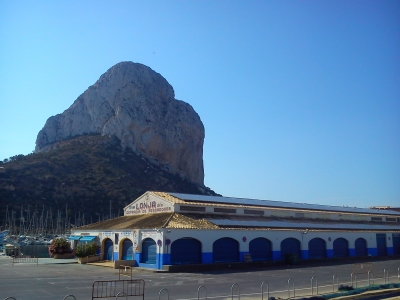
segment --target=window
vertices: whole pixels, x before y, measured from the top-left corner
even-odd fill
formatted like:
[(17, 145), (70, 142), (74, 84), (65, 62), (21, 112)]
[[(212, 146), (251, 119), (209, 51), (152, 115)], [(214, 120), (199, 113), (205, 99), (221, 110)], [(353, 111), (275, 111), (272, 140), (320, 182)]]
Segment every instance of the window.
[(244, 214), (249, 214), (260, 215), (264, 215), (264, 211), (260, 210), (251, 210), (245, 209), (244, 212)]
[(389, 222), (395, 222), (398, 220), (396, 218), (386, 217), (386, 221)]
[(223, 213), (236, 213), (236, 209), (222, 208), (214, 208), (214, 212)]
[(180, 210), (183, 211), (196, 211), (205, 212), (205, 207), (201, 207), (187, 206), (180, 206)]
[(376, 222), (382, 222), (382, 217), (371, 217), (371, 221)]

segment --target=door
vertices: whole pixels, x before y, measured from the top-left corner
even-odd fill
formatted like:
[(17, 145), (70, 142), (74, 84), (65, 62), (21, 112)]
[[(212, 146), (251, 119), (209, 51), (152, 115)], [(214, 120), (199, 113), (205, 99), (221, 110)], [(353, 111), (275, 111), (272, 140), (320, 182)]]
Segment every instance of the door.
[(310, 239), (308, 247), (309, 249), (309, 258), (325, 258), (326, 256), (326, 241), (320, 238), (315, 238), (311, 240)]
[(355, 242), (355, 255), (358, 256), (366, 256), (368, 255), (367, 246), (366, 240), (362, 238), (357, 238)]
[(393, 244), (393, 254), (396, 255), (400, 255), (400, 234), (392, 234)]
[(182, 238), (175, 241), (171, 244), (171, 265), (192, 264), (201, 264), (201, 242), (193, 238)]
[(346, 239), (342, 238), (337, 238), (333, 243), (333, 251), (334, 257), (345, 257), (349, 256), (348, 246), (348, 242)]
[(238, 261), (239, 255), (239, 246), (237, 241), (231, 238), (221, 238), (213, 243), (213, 262), (234, 262)]
[(386, 244), (386, 234), (376, 234), (377, 244), (377, 255), (380, 256), (385, 256), (387, 255)]
[(281, 243), (281, 259), (285, 259), (285, 256), (289, 254), (295, 255), (298, 257), (296, 258), (301, 258), (300, 243), (300, 241), (294, 238), (285, 238)]
[(253, 261), (260, 261), (271, 260), (272, 258), (272, 246), (271, 241), (265, 238), (257, 238), (252, 240), (249, 244), (249, 251), (251, 255)]
[(122, 247), (122, 260), (133, 260), (133, 244), (131, 240), (127, 239), (126, 238), (123, 242)]
[(111, 261), (113, 257), (113, 243), (111, 239), (107, 238), (104, 243), (104, 255), (103, 259), (105, 260), (109, 260)]
[(153, 240), (149, 238), (146, 239), (142, 241), (142, 263), (153, 264), (157, 263), (156, 262), (156, 255), (157, 251), (156, 242)]

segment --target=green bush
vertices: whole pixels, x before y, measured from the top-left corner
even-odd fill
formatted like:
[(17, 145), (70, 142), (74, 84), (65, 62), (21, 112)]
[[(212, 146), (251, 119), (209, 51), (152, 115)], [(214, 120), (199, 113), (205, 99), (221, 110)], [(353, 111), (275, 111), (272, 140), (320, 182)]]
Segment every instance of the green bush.
[(78, 245), (74, 250), (74, 255), (77, 257), (86, 257), (91, 255), (95, 255), (99, 247), (94, 243), (86, 243), (84, 244), (78, 244)]
[(52, 257), (54, 254), (58, 254), (71, 253), (72, 251), (70, 243), (64, 238), (57, 238), (53, 239), (49, 247), (48, 248), (49, 255)]

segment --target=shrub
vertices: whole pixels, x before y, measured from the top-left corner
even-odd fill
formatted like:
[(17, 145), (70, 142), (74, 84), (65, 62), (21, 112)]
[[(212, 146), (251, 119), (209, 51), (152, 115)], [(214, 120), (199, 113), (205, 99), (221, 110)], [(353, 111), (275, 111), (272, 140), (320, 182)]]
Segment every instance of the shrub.
[(78, 245), (74, 251), (74, 255), (77, 257), (86, 257), (90, 255), (95, 255), (97, 250), (99, 247), (94, 243), (89, 243), (91, 244), (86, 243), (84, 244), (78, 244)]
[(52, 256), (55, 254), (61, 254), (68, 253), (72, 253), (72, 251), (70, 243), (64, 238), (56, 238), (54, 239), (53, 239), (49, 247), (48, 248), (49, 255)]
[(338, 288), (339, 291), (349, 291), (355, 289), (351, 286), (345, 285), (340, 285)]

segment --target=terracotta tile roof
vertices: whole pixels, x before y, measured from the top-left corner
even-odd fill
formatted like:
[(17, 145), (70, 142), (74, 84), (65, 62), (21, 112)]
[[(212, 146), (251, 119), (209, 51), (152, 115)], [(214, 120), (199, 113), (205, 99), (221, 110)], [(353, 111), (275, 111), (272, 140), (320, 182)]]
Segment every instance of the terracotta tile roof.
[(169, 223), (166, 228), (174, 228), (195, 229), (219, 229), (219, 226), (213, 224), (205, 219), (204, 220), (204, 216), (198, 215), (187, 215), (176, 213), (175, 213), (169, 222)]
[(152, 228), (162, 228), (166, 224), (173, 213), (161, 213), (157, 214), (140, 215), (132, 216), (124, 216), (100, 222), (87, 225), (73, 229), (84, 230), (105, 230), (130, 229), (141, 228), (145, 229)]

